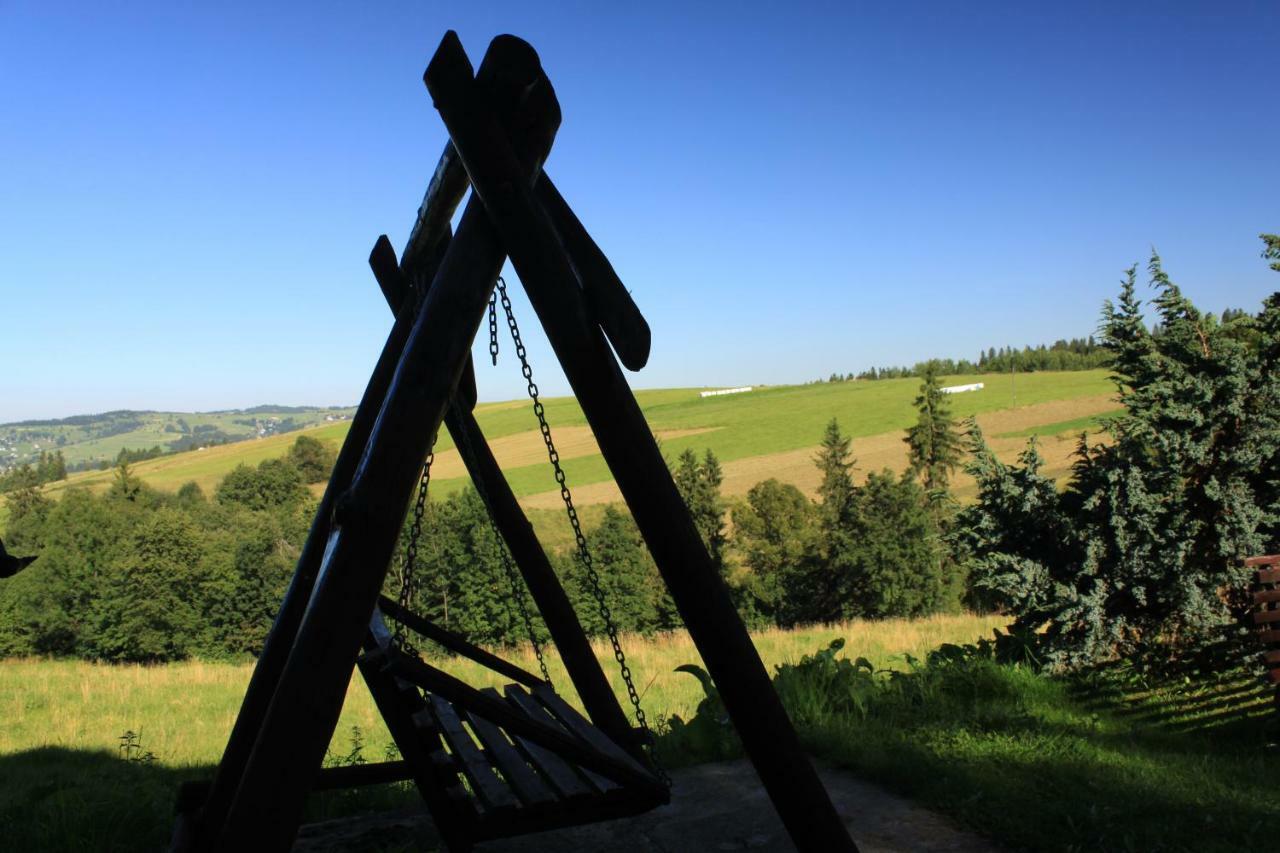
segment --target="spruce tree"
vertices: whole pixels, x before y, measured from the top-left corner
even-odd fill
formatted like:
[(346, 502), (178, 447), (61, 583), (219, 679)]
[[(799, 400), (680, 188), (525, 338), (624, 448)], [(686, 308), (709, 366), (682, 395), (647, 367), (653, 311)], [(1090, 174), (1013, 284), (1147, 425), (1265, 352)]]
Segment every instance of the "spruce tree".
[(827, 425), (819, 451), (814, 460), (823, 477), (818, 489), (825, 522), (830, 526), (838, 526), (848, 521), (853, 508), (854, 483), (852, 476), (855, 460), (851, 452), (851, 440), (841, 433), (837, 419), (833, 418)]
[(925, 370), (919, 393), (914, 402), (918, 414), (917, 423), (908, 429), (904, 441), (909, 447), (909, 474), (913, 477), (920, 477), (927, 492), (932, 496), (944, 496), (948, 488), (950, 475), (961, 459), (961, 441), (951, 414), (949, 397), (941, 391), (941, 384), (934, 368), (931, 364)]

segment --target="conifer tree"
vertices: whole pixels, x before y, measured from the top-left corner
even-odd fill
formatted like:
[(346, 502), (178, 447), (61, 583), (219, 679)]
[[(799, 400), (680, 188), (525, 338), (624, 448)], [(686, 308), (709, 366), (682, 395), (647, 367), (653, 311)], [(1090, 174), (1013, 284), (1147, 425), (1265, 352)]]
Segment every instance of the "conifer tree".
[(818, 490), (823, 510), (824, 519), (827, 524), (837, 526), (847, 522), (853, 509), (854, 482), (852, 476), (855, 460), (851, 452), (851, 440), (841, 433), (837, 419), (833, 418), (827, 425), (819, 451), (814, 460), (822, 475), (822, 480)]
[(920, 477), (927, 492), (932, 496), (943, 496), (948, 488), (950, 474), (960, 461), (961, 453), (960, 437), (956, 430), (948, 396), (941, 391), (941, 384), (934, 368), (931, 364), (925, 371), (919, 393), (914, 402), (918, 412), (917, 423), (908, 429), (904, 440), (909, 448), (909, 474), (913, 477)]

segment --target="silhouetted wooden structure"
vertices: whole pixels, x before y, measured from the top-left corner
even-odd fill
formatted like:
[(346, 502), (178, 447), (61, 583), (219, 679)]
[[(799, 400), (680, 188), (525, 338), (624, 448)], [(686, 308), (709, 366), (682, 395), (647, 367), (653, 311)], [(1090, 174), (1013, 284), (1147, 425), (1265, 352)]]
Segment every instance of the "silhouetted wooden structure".
[(1277, 692), (1276, 698), (1277, 706), (1280, 707), (1280, 554), (1247, 558), (1244, 565), (1257, 569), (1250, 594), (1253, 605), (1252, 619), (1264, 648), (1263, 659), (1267, 681), (1276, 686)]
[[(560, 122), (559, 104), (531, 46), (509, 35), (495, 38), (475, 73), (455, 33), (449, 32), (430, 61), (424, 80), (450, 136), (399, 262), (385, 236), (376, 243), (369, 262), (396, 319), (359, 405), (272, 631), (266, 641), (214, 780), (182, 791), (174, 849), (239, 851), (290, 847), (309, 790), (413, 779), (449, 849), (464, 850), (485, 839), (638, 813), (667, 801), (668, 787), (620, 705), (560, 584), (474, 419), (475, 388), (469, 352), (506, 257), (510, 258), (614, 475), (750, 756), (788, 831), (801, 850), (841, 851), (855, 848), (800, 745), (745, 629), (691, 519), (617, 362), (638, 370), (648, 359), (650, 330), (608, 262), (542, 168)], [(405, 513), (440, 425), (447, 427), (559, 651), (587, 715), (577, 713), (543, 678), (478, 647), (380, 594)], [(399, 762), (321, 769), (353, 668), (359, 669), (403, 757)], [(503, 690), (475, 689), (395, 643), (387, 621), (401, 622), (448, 649), (487, 666), (510, 682)], [(455, 233), (449, 223), (468, 188), (472, 190)]]

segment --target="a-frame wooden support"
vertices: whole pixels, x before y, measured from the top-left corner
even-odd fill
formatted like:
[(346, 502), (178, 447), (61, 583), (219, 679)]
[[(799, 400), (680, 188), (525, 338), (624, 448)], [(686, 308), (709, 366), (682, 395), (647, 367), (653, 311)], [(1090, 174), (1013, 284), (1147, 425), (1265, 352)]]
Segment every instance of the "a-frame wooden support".
[[(635, 738), (546, 559), (470, 413), (475, 398), (469, 351), (501, 267), (509, 255), (633, 515), (769, 795), (799, 850), (855, 850), (799, 742), (735, 608), (698, 535), (613, 353), (634, 370), (648, 358), (648, 330), (605, 258), (542, 169), (560, 121), (559, 104), (532, 48), (512, 36), (496, 38), (475, 74), (455, 34), (449, 32), (428, 66), (425, 81), (450, 137), (399, 265), (383, 237), (370, 260), (396, 319), (359, 406), (212, 784), (187, 801), (191, 813), (175, 835), (174, 847), (187, 850), (288, 849), (297, 831), (307, 791), (349, 779), (414, 778), (451, 849), (465, 849), (482, 838), (531, 830), (510, 816), (523, 809), (541, 816), (537, 828), (630, 813), (663, 801), (651, 774), (636, 757)], [(589, 724), (542, 687), (510, 685), (506, 698), (462, 684), (417, 659), (407, 659), (388, 643), (378, 607), (380, 592), (420, 465), (442, 423), (454, 435), (471, 475), (483, 484), (493, 515), (549, 628), (591, 720)], [(354, 665), (359, 665), (404, 759), (346, 775), (320, 770)], [(449, 744), (450, 759), (467, 773), (469, 792), (440, 767), (439, 750), (430, 745)], [(485, 743), (488, 772), (479, 763), (462, 721)], [(448, 223), (469, 186), (473, 190), (453, 236)], [(511, 787), (498, 790), (486, 774), (496, 770)], [(465, 795), (477, 804), (470, 813), (459, 804)], [(611, 791), (645, 792), (614, 798)], [(579, 769), (564, 774), (566, 759)]]

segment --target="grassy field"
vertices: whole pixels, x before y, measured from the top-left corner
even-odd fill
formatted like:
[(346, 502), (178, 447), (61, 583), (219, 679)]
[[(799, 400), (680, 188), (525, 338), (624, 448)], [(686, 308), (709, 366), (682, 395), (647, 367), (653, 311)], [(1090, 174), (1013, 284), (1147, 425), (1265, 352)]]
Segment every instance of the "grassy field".
[[(987, 634), (1002, 620), (970, 616), (936, 617), (916, 621), (856, 622), (826, 628), (759, 632), (756, 643), (769, 666), (794, 662), (842, 637), (847, 640), (839, 658), (867, 657), (873, 668), (894, 670), (843, 681), (802, 669), (780, 677), (778, 687), (809, 751), (947, 814), (1012, 849), (1055, 851), (1225, 851), (1263, 848), (1280, 818), (1273, 782), (1280, 770), (1273, 696), (1251, 672), (1231, 671), (1143, 677), (1124, 665), (1063, 680), (979, 658), (923, 666), (929, 652), (943, 643), (965, 643)], [(165, 844), (174, 791), (182, 780), (207, 777), (232, 723), (251, 665), (193, 662), (154, 667), (97, 665), (85, 662), (24, 660), (0, 663), (0, 821), (7, 850), (154, 850)], [(691, 737), (689, 728), (667, 726), (673, 714), (697, 726), (696, 709), (703, 695), (695, 679), (672, 669), (699, 659), (687, 636), (624, 639), (667, 765), (676, 766), (737, 754), (731, 736), (717, 722), (715, 749)], [(351, 685), (329, 761), (382, 760), (389, 740), (359, 679)], [(311, 819), (413, 803), (417, 796), (404, 785), (353, 793), (317, 795), (308, 806)], [(445, 668), (476, 683), (495, 683), (475, 667), (450, 660)], [(605, 646), (597, 647), (607, 673), (614, 670)], [(553, 658), (552, 678), (565, 685), (563, 670)], [(531, 654), (517, 650), (516, 659), (532, 668)], [(130, 749), (119, 746), (126, 732), (133, 733)]]
[[(763, 387), (746, 394), (702, 399), (696, 389), (641, 390), (636, 395), (669, 460), (686, 449), (714, 451), (725, 467), (727, 495), (741, 494), (761, 479), (774, 475), (810, 491), (816, 483), (810, 459), (827, 422), (835, 416), (853, 441), (862, 472), (886, 466), (900, 468), (906, 457), (900, 434), (915, 418), (912, 402), (920, 385), (917, 378), (866, 382)], [(1116, 409), (1106, 371), (1024, 374), (1016, 378), (1016, 394), (1007, 377), (973, 376), (947, 377), (947, 383), (987, 382), (982, 391), (954, 396), (953, 407), (957, 417), (976, 415), (999, 453), (1012, 457), (1033, 431), (1050, 437), (1089, 425), (1096, 416)], [(532, 507), (555, 505), (554, 483), (528, 401), (481, 404), (475, 413), (516, 493)], [(236, 465), (284, 455), (295, 433), (184, 453), (139, 463), (132, 468), (147, 483), (170, 492), (190, 480), (209, 490)], [(574, 398), (551, 398), (545, 405), (570, 482), (580, 491), (579, 503), (599, 503), (617, 499), (608, 471)], [(446, 434), (441, 436), (433, 477), (438, 494), (445, 494), (467, 483), (462, 465)], [(72, 486), (107, 488), (112, 472), (85, 472), (48, 487), (51, 495)], [(340, 443), (349, 424), (334, 423), (307, 430), (308, 435)], [(1050, 470), (1065, 470), (1070, 442), (1049, 442)]]
[[(68, 661), (20, 660), (0, 662), (0, 826), (4, 826), (4, 848), (18, 850), (112, 850), (159, 849), (167, 839), (174, 790), (180, 780), (204, 777), (221, 754), (252, 665), (194, 662), (157, 666), (110, 666)], [(939, 616), (921, 620), (860, 623), (794, 631), (765, 630), (755, 636), (762, 656), (769, 666), (796, 660), (840, 636), (848, 638), (850, 653), (868, 656), (880, 666), (906, 668), (906, 654), (919, 657), (942, 642), (967, 642), (990, 632), (998, 620), (969, 616)], [(702, 695), (693, 677), (672, 671), (681, 664), (700, 662), (696, 651), (685, 634), (623, 638), (650, 718), (660, 725), (673, 714), (692, 718)], [(351, 686), (331, 752), (335, 758), (351, 754), (356, 736), (366, 760), (381, 760), (390, 741), (359, 678)], [(477, 684), (498, 684), (486, 672), (464, 661), (446, 660), (444, 668)], [(369, 802), (346, 803), (319, 798), (311, 815), (331, 815)], [(134, 757), (152, 752), (155, 761), (126, 761), (119, 740), (127, 731), (136, 734)], [(617, 672), (608, 648), (601, 643), (596, 650), (610, 676)], [(554, 655), (549, 668), (558, 686), (568, 682)], [(526, 649), (513, 656), (528, 668), (536, 666)]]

